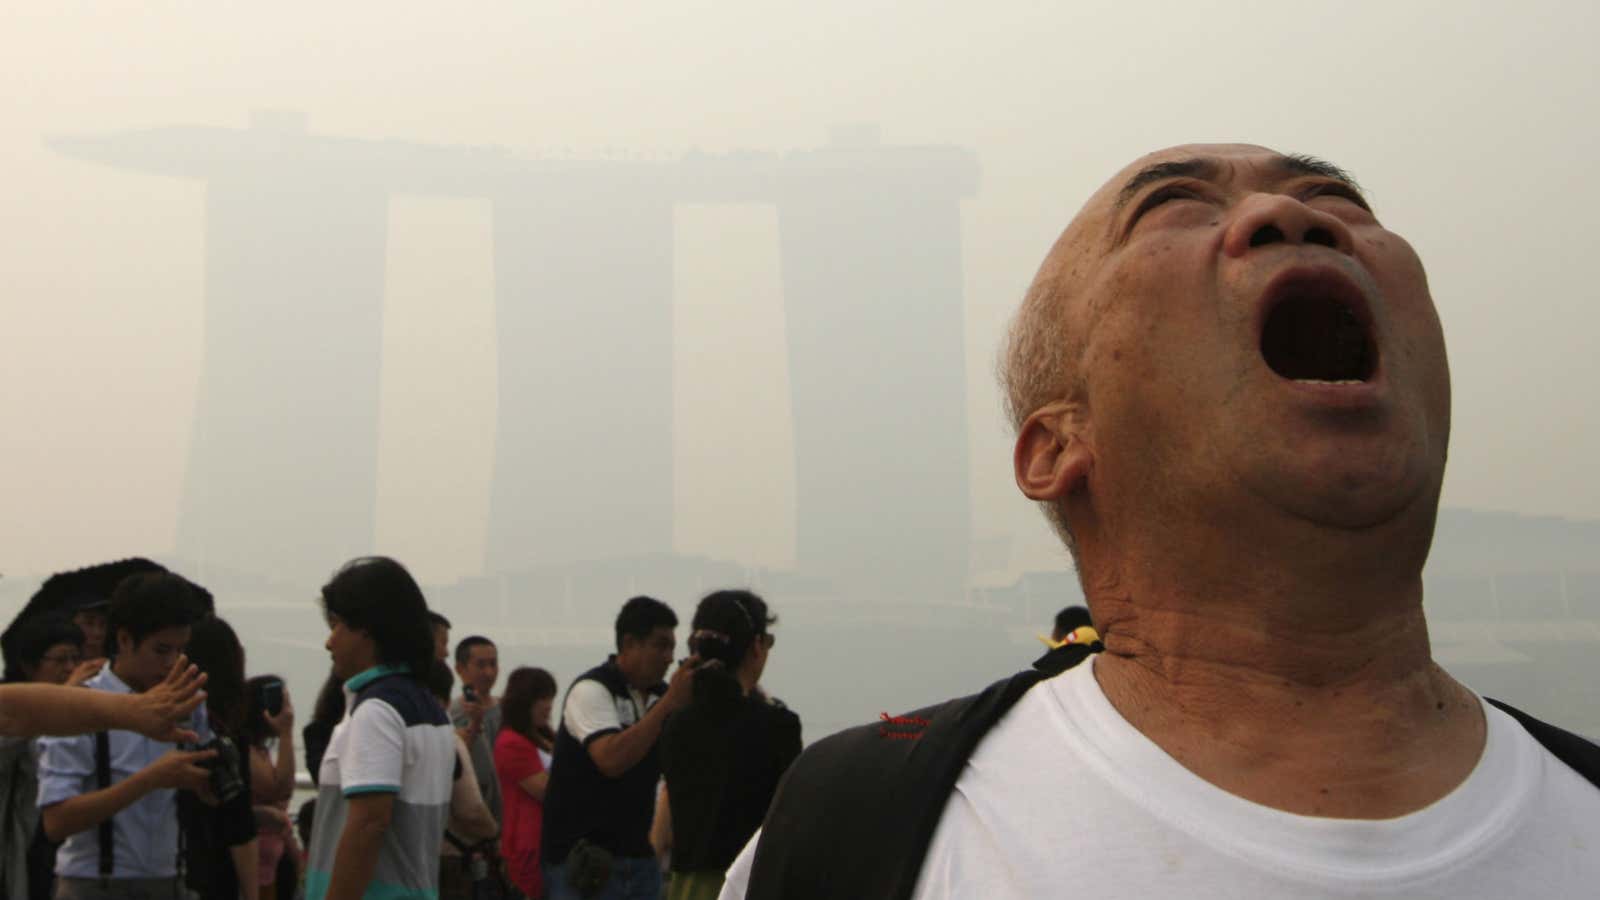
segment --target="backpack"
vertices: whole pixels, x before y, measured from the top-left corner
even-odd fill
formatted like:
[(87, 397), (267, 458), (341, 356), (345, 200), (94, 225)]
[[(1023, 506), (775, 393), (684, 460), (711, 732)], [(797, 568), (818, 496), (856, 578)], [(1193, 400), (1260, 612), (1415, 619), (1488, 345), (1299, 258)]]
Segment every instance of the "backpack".
[[(928, 847), (947, 800), (974, 749), (998, 720), (1035, 684), (1079, 664), (1103, 645), (1066, 644), (1046, 654), (1029, 669), (993, 684), (979, 693), (842, 731), (810, 746), (785, 775), (769, 810), (756, 850), (746, 900), (865, 897), (877, 900), (909, 900), (916, 885)], [(1552, 754), (1600, 789), (1600, 748), (1578, 736), (1542, 722), (1499, 701), (1488, 700), (1515, 719)]]

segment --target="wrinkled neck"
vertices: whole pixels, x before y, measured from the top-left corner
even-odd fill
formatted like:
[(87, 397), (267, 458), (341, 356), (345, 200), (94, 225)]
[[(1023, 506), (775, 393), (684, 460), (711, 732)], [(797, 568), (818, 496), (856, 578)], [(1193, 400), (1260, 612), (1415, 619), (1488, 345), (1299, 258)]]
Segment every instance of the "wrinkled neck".
[(1247, 799), (1296, 813), (1378, 819), (1404, 814), (1436, 801), (1466, 777), (1482, 748), (1484, 723), (1477, 699), (1433, 662), (1423, 609), (1420, 569), (1371, 565), (1330, 570), (1322, 559), (1273, 561), (1242, 547), (1235, 552), (1182, 559), (1182, 554), (1133, 559), (1115, 567), (1086, 565), (1086, 592), (1106, 649), (1094, 662), (1094, 675), (1111, 703), (1128, 722), (1201, 777)]

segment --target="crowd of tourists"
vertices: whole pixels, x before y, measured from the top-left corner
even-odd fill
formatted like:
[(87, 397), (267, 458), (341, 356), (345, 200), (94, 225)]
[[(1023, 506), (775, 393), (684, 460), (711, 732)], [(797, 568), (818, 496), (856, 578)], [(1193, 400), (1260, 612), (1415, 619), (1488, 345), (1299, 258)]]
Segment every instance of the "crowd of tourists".
[[(48, 580), (3, 636), (7, 689), (48, 684), (54, 696), (147, 695), (175, 711), (177, 685), (190, 694), (152, 738), (144, 709), (108, 717), (102, 728), (9, 729), (3, 745), (0, 875), (9, 897), (276, 900), (372, 897), (513, 898), (712, 898), (722, 889), (722, 873), (758, 827), (783, 772), (801, 750), (800, 719), (759, 687), (777, 619), (760, 596), (745, 590), (714, 591), (696, 607), (686, 656), (668, 680), (679, 649), (677, 615), (651, 596), (628, 599), (615, 616), (615, 651), (569, 684), (564, 704), (549, 670), (521, 665), (501, 682), (499, 646), (480, 633), (451, 642), (451, 620), (429, 604), (406, 568), (390, 558), (370, 557), (348, 562), (320, 591), (332, 668), (302, 729), (282, 676), (248, 671), (244, 647), (207, 589), (148, 560), (127, 560), (91, 567)], [(317, 794), (294, 810), (299, 742)]]

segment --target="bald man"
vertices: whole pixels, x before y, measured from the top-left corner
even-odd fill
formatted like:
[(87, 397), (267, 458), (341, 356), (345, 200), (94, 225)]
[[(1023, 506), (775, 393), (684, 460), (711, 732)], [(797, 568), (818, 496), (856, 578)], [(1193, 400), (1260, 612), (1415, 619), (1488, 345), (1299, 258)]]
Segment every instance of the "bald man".
[(1450, 420), (1450, 383), (1441, 325), (1414, 249), (1380, 222), (1353, 180), (1331, 163), (1240, 144), (1165, 149), (1129, 164), (1089, 200), (1049, 253), (1016, 318), (1004, 362), (1018, 488), (1041, 506), (1073, 555), (1105, 652), (1003, 682), (981, 694), (819, 741), (792, 769), (761, 833), (733, 866), (723, 897), (1035, 898), (1056, 896), (1229, 898), (1592, 896), (1600, 882), (1600, 798), (1595, 745), (1479, 697), (1433, 662), (1423, 610), (1423, 574), (1444, 475)]

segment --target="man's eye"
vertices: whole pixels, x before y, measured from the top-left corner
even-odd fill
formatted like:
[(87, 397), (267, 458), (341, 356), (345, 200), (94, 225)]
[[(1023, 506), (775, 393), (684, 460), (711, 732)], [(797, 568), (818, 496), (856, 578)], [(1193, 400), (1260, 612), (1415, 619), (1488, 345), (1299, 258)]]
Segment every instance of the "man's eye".
[(1133, 217), (1135, 221), (1150, 210), (1170, 201), (1181, 199), (1197, 199), (1199, 195), (1192, 189), (1179, 184), (1164, 186), (1152, 192), (1144, 198), (1136, 210)]
[(1363, 196), (1352, 186), (1340, 183), (1331, 182), (1314, 186), (1306, 198), (1307, 201), (1324, 196), (1336, 197), (1347, 200), (1371, 213), (1371, 208)]

